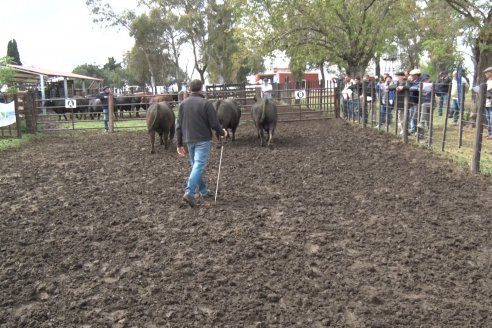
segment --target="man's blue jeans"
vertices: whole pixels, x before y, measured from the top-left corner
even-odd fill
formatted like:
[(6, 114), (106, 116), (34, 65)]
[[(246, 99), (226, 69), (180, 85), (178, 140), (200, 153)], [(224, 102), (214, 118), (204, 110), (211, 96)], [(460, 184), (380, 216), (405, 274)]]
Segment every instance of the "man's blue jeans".
[[(381, 103), (380, 118), (380, 124), (384, 124), (387, 123), (389, 126), (392, 122), (392, 116), (393, 104), (385, 104)], [(388, 122), (386, 122), (386, 115), (387, 111), (388, 113)]]
[(457, 122), (459, 118), (460, 110), (460, 106), (458, 102), (458, 99), (454, 98), (452, 100), (452, 104), (451, 113), (449, 116), (449, 118), (453, 118), (453, 122)]
[(417, 104), (413, 104), (409, 105), (409, 129), (411, 132), (415, 132), (416, 130), (415, 120), (415, 116), (417, 109)]
[(109, 110), (110, 109), (106, 108), (101, 109), (103, 110), (103, 117), (104, 127), (106, 131), (110, 128), (108, 126), (109, 114)]
[(487, 128), (488, 134), (488, 136), (492, 136), (492, 106), (490, 107), (486, 107), (485, 110), (487, 120), (488, 124)]
[(444, 94), (439, 96), (438, 109), (438, 116), (442, 116), (443, 111), (444, 110), (442, 109), (447, 107), (448, 97), (448, 93), (446, 93)]
[(208, 163), (209, 152), (210, 150), (211, 140), (207, 141), (204, 141), (192, 143), (187, 143), (188, 154), (188, 158), (191, 166), (191, 172), (185, 189), (185, 193), (190, 195), (194, 197), (197, 187), (201, 195), (207, 194), (207, 187), (205, 182), (203, 178), (203, 173), (205, 168)]

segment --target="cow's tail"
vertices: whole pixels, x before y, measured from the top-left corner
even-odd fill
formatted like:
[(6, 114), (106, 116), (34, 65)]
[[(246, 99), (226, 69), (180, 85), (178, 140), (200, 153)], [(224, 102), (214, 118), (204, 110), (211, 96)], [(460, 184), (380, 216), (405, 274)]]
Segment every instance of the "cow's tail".
[(149, 132), (155, 128), (155, 124), (157, 119), (158, 108), (158, 104), (157, 106), (151, 107), (148, 109), (153, 111), (152, 112), (148, 114), (151, 115), (152, 120), (151, 124), (148, 124), (148, 130)]
[(269, 100), (268, 99), (264, 99), (262, 106), (262, 111), (260, 121), (261, 122), (263, 123), (265, 121), (266, 115), (266, 109), (269, 102)]

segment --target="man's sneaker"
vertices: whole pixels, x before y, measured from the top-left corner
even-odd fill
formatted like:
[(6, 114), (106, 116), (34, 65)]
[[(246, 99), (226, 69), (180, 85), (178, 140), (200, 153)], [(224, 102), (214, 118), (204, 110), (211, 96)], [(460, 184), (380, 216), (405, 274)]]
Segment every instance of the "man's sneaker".
[(194, 198), (190, 195), (186, 193), (185, 193), (183, 197), (183, 200), (190, 205), (190, 207), (194, 208), (198, 207), (198, 205)]
[(200, 194), (200, 197), (203, 198), (212, 198), (216, 195), (214, 193), (209, 190), (204, 194)]

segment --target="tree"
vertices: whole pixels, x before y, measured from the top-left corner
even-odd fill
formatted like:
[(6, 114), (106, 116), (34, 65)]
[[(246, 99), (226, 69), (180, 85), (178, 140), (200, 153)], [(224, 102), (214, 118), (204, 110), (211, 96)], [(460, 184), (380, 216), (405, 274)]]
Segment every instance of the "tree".
[(14, 78), (15, 74), (15, 70), (7, 65), (8, 64), (12, 64), (13, 60), (10, 56), (6, 56), (4, 57), (0, 57), (0, 89), (4, 88), (3, 87), (3, 86), (7, 86), (7, 92), (14, 92), (15, 90), (12, 86), (12, 82)]
[(310, 62), (319, 65), (326, 62), (339, 65), (349, 73), (355, 75), (362, 75), (367, 67), (370, 60), (374, 58), (375, 54), (384, 50), (388, 38), (396, 28), (402, 4), (407, 1), (373, 0), (338, 0), (328, 1), (270, 0), (253, 0), (251, 1), (239, 1), (240, 10), (248, 13), (249, 21), (251, 36), (260, 40), (259, 46), (264, 54), (276, 49), (285, 50), (290, 57), (294, 59), (295, 66), (301, 68)]
[(485, 78), (482, 73), (485, 68), (492, 66), (492, 7), (489, 0), (429, 0), (432, 1), (442, 1), (459, 14), (463, 22), (461, 31), (465, 33), (468, 44), (472, 47), (474, 67), (474, 81), (478, 83), (485, 83)]
[(21, 62), (16, 40), (14, 39), (8, 42), (7, 54), (7, 58), (8, 57), (12, 58), (12, 64), (19, 65), (23, 66), (22, 65), (22, 62)]

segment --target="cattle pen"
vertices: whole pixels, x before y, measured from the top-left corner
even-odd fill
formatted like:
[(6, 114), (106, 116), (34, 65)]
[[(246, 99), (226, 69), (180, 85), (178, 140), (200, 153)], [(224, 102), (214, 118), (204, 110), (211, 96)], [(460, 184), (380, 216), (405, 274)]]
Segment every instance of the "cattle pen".
[[(302, 88), (297, 88), (295, 83), (274, 86), (273, 97), (279, 109), (279, 121), (290, 121), (332, 118), (337, 116), (335, 91), (335, 87), (330, 81), (323, 86), (318, 81)], [(95, 96), (75, 97), (77, 108), (66, 108), (65, 98), (54, 98), (48, 107), (42, 100), (35, 100), (34, 108), (38, 108), (36, 114), (36, 131), (41, 132), (51, 132), (73, 130), (96, 130), (101, 129), (100, 115), (101, 109), (92, 107), (91, 102)], [(145, 128), (145, 112), (151, 99), (157, 96), (152, 94), (141, 94), (137, 96), (132, 94), (115, 95), (113, 102), (113, 131)], [(242, 118), (243, 123), (251, 121), (250, 108), (260, 97), (260, 90), (258, 85), (234, 84), (232, 85), (207, 85), (203, 93), (205, 97), (211, 101), (228, 98), (234, 99), (238, 102), (243, 113)], [(181, 100), (178, 93), (174, 94), (164, 94), (159, 96), (168, 96), (168, 104), (175, 109)]]

